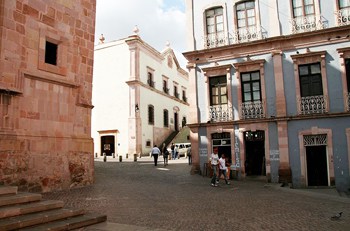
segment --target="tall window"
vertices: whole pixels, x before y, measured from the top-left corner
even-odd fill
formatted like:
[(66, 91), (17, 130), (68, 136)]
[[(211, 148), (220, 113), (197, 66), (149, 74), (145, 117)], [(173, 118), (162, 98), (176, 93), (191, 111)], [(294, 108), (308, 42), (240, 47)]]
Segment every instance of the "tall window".
[(323, 95), (322, 82), (321, 70), (320, 65), (319, 63), (314, 63), (312, 64), (301, 65), (300, 64), (299, 69), (300, 87), (301, 91), (300, 93), (302, 98), (303, 97), (314, 96)]
[(293, 14), (294, 18), (296, 18), (308, 16), (314, 16), (315, 12), (314, 4), (314, 0), (293, 0)]
[(167, 80), (163, 80), (163, 92), (167, 94), (169, 94), (169, 92)]
[(349, 93), (350, 91), (350, 59), (345, 59), (346, 73), (347, 87)]
[(250, 31), (251, 29), (255, 29), (256, 27), (256, 22), (255, 5), (254, 1), (248, 1), (241, 3), (237, 4), (236, 9), (237, 22), (237, 26), (239, 31), (246, 30)]
[(206, 11), (206, 23), (207, 35), (215, 35), (223, 32), (224, 30), (223, 10), (223, 8), (222, 7), (218, 7)]
[(179, 98), (179, 95), (177, 86), (174, 86), (174, 96), (177, 98)]
[(169, 125), (169, 115), (168, 110), (165, 109), (163, 112), (163, 123), (164, 127), (168, 127)]
[(186, 91), (184, 90), (182, 90), (182, 98), (184, 102), (187, 102)]
[(210, 80), (210, 102), (211, 106), (218, 105), (227, 104), (228, 100), (227, 99), (227, 83), (226, 76), (221, 76), (219, 77), (211, 77)]
[(150, 72), (148, 72), (147, 77), (147, 82), (150, 87), (154, 87), (153, 74)]
[(245, 102), (250, 102), (261, 101), (261, 89), (260, 78), (260, 74), (259, 70), (254, 72), (243, 73), (241, 74), (242, 90), (242, 101)]
[(154, 107), (153, 105), (149, 105), (148, 108), (148, 122), (150, 125), (154, 125)]

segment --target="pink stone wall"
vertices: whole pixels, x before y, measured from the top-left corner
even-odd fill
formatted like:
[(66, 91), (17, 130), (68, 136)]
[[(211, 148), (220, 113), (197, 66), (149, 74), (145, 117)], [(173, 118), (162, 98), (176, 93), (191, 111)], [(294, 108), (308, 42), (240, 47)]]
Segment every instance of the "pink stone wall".
[[(0, 149), (0, 184), (17, 185), (23, 190), (36, 191), (49, 191), (85, 185), (93, 183), (94, 168), (93, 161), (93, 142), (90, 131), (92, 106), (91, 101), (96, 0), (79, 0), (75, 1), (67, 0), (2, 0), (0, 4)], [(57, 64), (53, 65), (45, 62), (46, 41), (57, 44)]]

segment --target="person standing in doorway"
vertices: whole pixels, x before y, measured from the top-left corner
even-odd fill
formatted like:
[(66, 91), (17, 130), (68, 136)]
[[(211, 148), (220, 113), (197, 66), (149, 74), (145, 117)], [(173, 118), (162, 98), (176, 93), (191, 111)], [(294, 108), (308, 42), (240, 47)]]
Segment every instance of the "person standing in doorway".
[(158, 157), (161, 152), (157, 146), (158, 145), (154, 145), (154, 147), (153, 147), (151, 152), (153, 157), (154, 157), (154, 165), (157, 166)]
[(219, 181), (222, 174), (224, 175), (224, 179), (227, 185), (231, 184), (230, 183), (227, 178), (227, 168), (226, 163), (225, 156), (226, 155), (222, 154), (220, 159), (219, 160), (219, 174), (218, 181)]
[(212, 152), (210, 160), (211, 162), (211, 167), (213, 171), (213, 175), (211, 181), (211, 186), (216, 187), (218, 186), (216, 182), (217, 182), (218, 178), (217, 180), (217, 167), (219, 159), (218, 154), (218, 148), (213, 148), (213, 154)]

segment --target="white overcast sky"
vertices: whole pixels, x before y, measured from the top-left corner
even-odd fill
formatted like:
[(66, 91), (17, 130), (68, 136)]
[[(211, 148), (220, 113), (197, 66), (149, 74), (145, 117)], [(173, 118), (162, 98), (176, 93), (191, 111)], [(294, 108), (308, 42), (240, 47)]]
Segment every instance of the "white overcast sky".
[(100, 35), (103, 34), (106, 42), (112, 41), (125, 38), (133, 34), (133, 30), (136, 24), (139, 29), (139, 36), (146, 42), (156, 49), (161, 52), (166, 46), (167, 41), (169, 41), (182, 68), (184, 68), (186, 64), (186, 60), (181, 53), (186, 51), (185, 36), (186, 25), (185, 20), (185, 0), (97, 0), (96, 19), (96, 36), (95, 43), (98, 43)]

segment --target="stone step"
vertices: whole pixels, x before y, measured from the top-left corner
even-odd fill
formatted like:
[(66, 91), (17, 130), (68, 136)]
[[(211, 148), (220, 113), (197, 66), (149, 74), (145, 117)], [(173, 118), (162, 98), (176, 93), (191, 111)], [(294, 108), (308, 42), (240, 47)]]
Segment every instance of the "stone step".
[(72, 230), (103, 222), (107, 220), (107, 216), (105, 215), (84, 214), (86, 215), (77, 216), (65, 219), (35, 226), (22, 229), (19, 230), (21, 231), (55, 231), (68, 230)]
[(54, 209), (63, 208), (64, 204), (63, 201), (52, 200), (48, 200), (46, 201), (41, 201), (22, 204), (18, 204), (9, 206), (6, 206), (0, 207), (0, 219), (2, 218), (6, 218), (16, 216), (32, 213), (37, 212), (45, 211)]
[(6, 195), (13, 194), (17, 194), (18, 187), (14, 186), (0, 186), (0, 195)]
[(80, 215), (84, 214), (84, 210), (80, 209), (73, 210), (71, 209), (54, 209), (56, 210), (52, 210), (40, 212), (29, 214), (12, 217), (8, 218), (0, 219), (0, 230), (5, 230), (3, 231), (11, 230), (15, 230), (44, 223), (46, 223), (63, 219)]
[(4, 195), (0, 195), (0, 206), (4, 206), (17, 204), (26, 203), (30, 202), (39, 201), (42, 199), (42, 195), (41, 194), (25, 193), (20, 193), (16, 194), (12, 194)]

